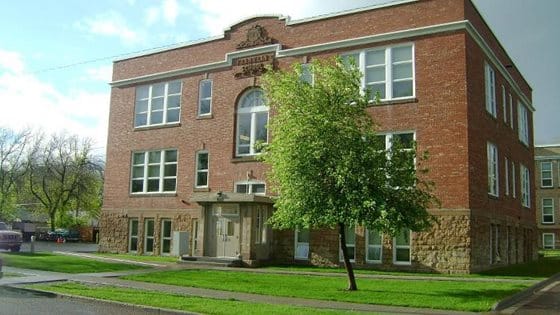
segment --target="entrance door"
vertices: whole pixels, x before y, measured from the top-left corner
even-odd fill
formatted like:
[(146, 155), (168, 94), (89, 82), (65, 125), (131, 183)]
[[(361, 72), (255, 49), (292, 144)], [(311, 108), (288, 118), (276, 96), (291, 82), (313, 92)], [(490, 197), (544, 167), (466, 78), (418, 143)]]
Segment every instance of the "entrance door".
[[(239, 254), (240, 244), (240, 231), (239, 208), (237, 204), (216, 204), (212, 205), (211, 228), (210, 234), (208, 239), (211, 247), (215, 246), (215, 257), (235, 257)], [(208, 254), (212, 254), (213, 251), (209, 251)]]

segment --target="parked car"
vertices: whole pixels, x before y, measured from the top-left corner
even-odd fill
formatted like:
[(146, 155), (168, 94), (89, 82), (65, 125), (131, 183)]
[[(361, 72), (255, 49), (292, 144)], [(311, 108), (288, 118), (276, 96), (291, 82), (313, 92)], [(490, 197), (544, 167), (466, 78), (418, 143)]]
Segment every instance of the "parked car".
[(22, 234), (19, 232), (10, 230), (4, 222), (0, 222), (0, 249), (8, 249), (13, 252), (19, 252), (23, 241)]
[(55, 229), (55, 231), (51, 231), (47, 232), (47, 240), (56, 241), (79, 241), (80, 239), (80, 235), (79, 231), (75, 230), (71, 230), (59, 228), (60, 229)]

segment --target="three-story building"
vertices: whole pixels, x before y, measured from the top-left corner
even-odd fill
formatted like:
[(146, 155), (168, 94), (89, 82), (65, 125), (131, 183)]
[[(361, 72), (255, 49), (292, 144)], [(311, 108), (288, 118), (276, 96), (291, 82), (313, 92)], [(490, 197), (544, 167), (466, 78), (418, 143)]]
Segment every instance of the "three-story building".
[(537, 225), (540, 233), (539, 242), (539, 248), (544, 249), (556, 249), (560, 247), (560, 226), (558, 208), (560, 201), (560, 145), (539, 145), (535, 147), (535, 169), (537, 172), (536, 181), (537, 221)]

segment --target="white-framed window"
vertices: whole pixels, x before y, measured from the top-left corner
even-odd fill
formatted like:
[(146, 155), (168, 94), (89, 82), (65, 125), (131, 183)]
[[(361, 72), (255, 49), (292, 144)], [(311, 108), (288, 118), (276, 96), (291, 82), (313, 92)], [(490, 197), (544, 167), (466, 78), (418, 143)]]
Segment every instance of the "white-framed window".
[(523, 103), (522, 102), (518, 102), (518, 132), (520, 141), (526, 145), (530, 144), (529, 143), (529, 132), (528, 117), (528, 113), (527, 109)]
[(198, 151), (196, 154), (196, 180), (195, 184), (196, 188), (201, 188), (208, 187), (209, 167), (209, 155), (208, 151)]
[(136, 253), (138, 250), (138, 236), (139, 228), (138, 230), (139, 222), (138, 218), (132, 218), (130, 219), (129, 220), (129, 236), (128, 247), (128, 251), (132, 253)]
[(267, 240), (267, 231), (266, 222), (268, 218), (268, 214), (266, 206), (258, 205), (256, 208), (254, 230), (254, 234), (255, 244), (266, 244)]
[(499, 235), (500, 225), (494, 224), (490, 224), (490, 263), (492, 264), (499, 263), (501, 260), (500, 245)]
[(309, 229), (296, 229), (295, 232), (295, 246), (294, 259), (299, 260), (308, 260), (309, 258), (309, 245), (310, 233)]
[(555, 249), (555, 234), (553, 233), (544, 233), (542, 234), (543, 242), (543, 248), (546, 249)]
[(399, 232), (393, 239), (393, 263), (399, 265), (407, 265), (411, 264), (411, 230), (406, 229)]
[(499, 196), (499, 190), (498, 157), (498, 151), (496, 145), (489, 142), (488, 141), (487, 145), (488, 181), (488, 194), (494, 196)]
[(382, 263), (382, 248), (383, 236), (381, 232), (374, 230), (366, 229), (366, 263)]
[(530, 178), (529, 169), (522, 164), (520, 164), (521, 187), (521, 193), (522, 205), (525, 207), (530, 208)]
[(199, 87), (199, 93), (198, 112), (198, 116), (204, 116), (211, 115), (212, 111), (212, 103), (213, 81), (210, 79), (200, 80)]
[(506, 93), (506, 89), (504, 85), (501, 85), (502, 93), (502, 101), (503, 119), (504, 123), (508, 124), (507, 123), (508, 116), (507, 111), (507, 104)]
[(264, 182), (254, 181), (243, 181), (239, 182), (235, 182), (235, 192), (238, 193), (250, 194), (261, 195), (265, 195), (266, 191), (266, 185)]
[(517, 197), (517, 190), (516, 181), (517, 183), (516, 171), (515, 162), (512, 161), (511, 164), (511, 170), (512, 188), (512, 197), (515, 198)]
[(162, 219), (161, 222), (161, 231), (160, 229), (161, 237), (161, 254), (164, 255), (170, 255), (171, 251), (172, 241), (172, 220), (170, 219)]
[(152, 193), (168, 193), (176, 191), (177, 171), (177, 150), (176, 149), (165, 150), (138, 152), (132, 153), (131, 194)]
[(309, 84), (313, 85), (314, 81), (314, 77), (312, 72), (311, 69), (311, 65), (308, 63), (303, 63), (305, 64), (301, 64), (301, 69), (302, 71), (300, 76), (300, 80)]
[(257, 144), (264, 144), (268, 142), (268, 133), (267, 129), (268, 119), (268, 108), (265, 102), (264, 93), (262, 89), (258, 88), (254, 88), (247, 91), (241, 96), (237, 109), (237, 126), (236, 149), (236, 156), (257, 155), (260, 151)]
[(191, 228), (192, 235), (191, 246), (191, 256), (196, 256), (197, 254), (199, 239), (198, 241), (199, 224), (198, 219), (192, 219)]
[(485, 88), (486, 104), (486, 108), (487, 112), (491, 114), (495, 118), (497, 117), (496, 100), (496, 91), (495, 76), (495, 72), (493, 68), (486, 62), (484, 63), (485, 75)]
[[(355, 227), (353, 226), (346, 226), (345, 229), (345, 234), (347, 251), (350, 262), (355, 262), (355, 256), (356, 252), (355, 250), (356, 238)], [(340, 255), (340, 261), (343, 261), (343, 257), (342, 250), (341, 248), (339, 249)]]
[(510, 185), (509, 174), (509, 161), (507, 157), (505, 157), (504, 165), (505, 177), (504, 175), (505, 181), (505, 195), (508, 196), (509, 196)]
[(514, 118), (513, 109), (513, 98), (511, 93), (509, 93), (509, 116), (510, 126), (512, 130), (514, 127), (514, 123), (513, 116)]
[(387, 150), (391, 149), (392, 145), (395, 141), (399, 141), (404, 150), (411, 150), (413, 147), (413, 142), (416, 140), (414, 132), (407, 131), (403, 131), (404, 132), (381, 133), (377, 135), (379, 138), (382, 145), (384, 144), (384, 147), (379, 149), (383, 149)]
[(180, 119), (181, 91), (182, 85), (181, 81), (174, 81), (170, 82), (165, 82), (149, 85), (140, 86), (136, 87), (135, 115), (134, 122), (134, 127), (140, 127), (178, 123)]
[(378, 93), (381, 100), (388, 100), (412, 98), (415, 97), (414, 44), (405, 44), (402, 45), (364, 50), (365, 51), (354, 52), (342, 55), (342, 58), (348, 63), (351, 57), (355, 60), (356, 65), (364, 75), (362, 79), (362, 88), (370, 91), (370, 96), (372, 101), (376, 99)]
[(540, 163), (541, 169), (541, 187), (546, 188), (554, 187), (553, 186), (553, 169), (552, 162), (542, 162)]
[(145, 219), (144, 222), (144, 253), (153, 253), (154, 249), (154, 236), (155, 230), (154, 225), (155, 223), (153, 218), (149, 218), (151, 219)]
[(554, 205), (554, 199), (552, 198), (544, 198), (541, 200), (542, 204), (541, 206), (542, 212), (542, 223), (545, 224), (553, 224), (555, 220), (554, 215), (554, 210), (555, 212)]

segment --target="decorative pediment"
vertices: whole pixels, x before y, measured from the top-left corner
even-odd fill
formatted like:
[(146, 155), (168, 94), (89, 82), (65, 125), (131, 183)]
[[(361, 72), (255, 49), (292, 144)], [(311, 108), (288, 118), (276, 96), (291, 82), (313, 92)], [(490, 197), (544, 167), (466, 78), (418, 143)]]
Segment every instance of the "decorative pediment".
[(269, 37), (265, 28), (257, 24), (250, 28), (247, 32), (247, 40), (243, 41), (237, 45), (237, 49), (241, 49), (248, 48), (267, 44), (271, 44), (275, 41)]

